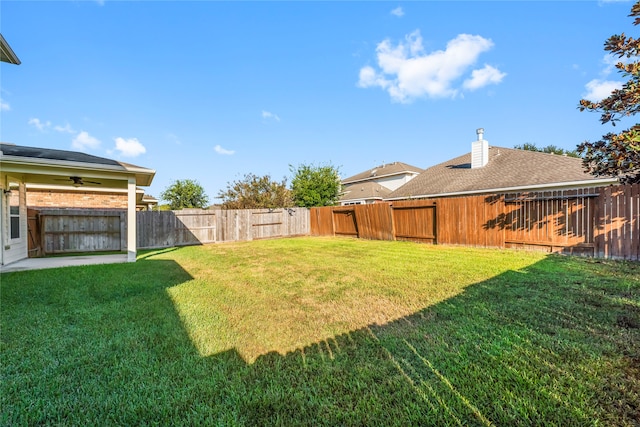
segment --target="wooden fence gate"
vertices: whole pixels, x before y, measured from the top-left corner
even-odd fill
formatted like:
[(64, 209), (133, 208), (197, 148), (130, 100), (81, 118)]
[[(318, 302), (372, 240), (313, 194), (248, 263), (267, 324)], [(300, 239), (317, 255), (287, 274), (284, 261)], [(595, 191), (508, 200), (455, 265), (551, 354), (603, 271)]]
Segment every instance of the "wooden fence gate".
[(80, 252), (121, 251), (126, 247), (126, 211), (122, 210), (68, 209), (48, 209), (38, 210), (28, 209), (29, 256), (35, 256)]

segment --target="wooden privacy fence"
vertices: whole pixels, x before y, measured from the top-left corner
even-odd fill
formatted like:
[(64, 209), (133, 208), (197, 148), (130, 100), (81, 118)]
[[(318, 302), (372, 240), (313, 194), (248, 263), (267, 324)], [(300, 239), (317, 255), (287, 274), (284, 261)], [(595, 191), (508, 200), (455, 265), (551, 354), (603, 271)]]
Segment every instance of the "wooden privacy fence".
[[(177, 211), (140, 211), (136, 213), (137, 247), (141, 249), (203, 244), (208, 243), (261, 239), (305, 235), (309, 235), (309, 209), (296, 207), (291, 209), (221, 210), (188, 209)], [(127, 248), (126, 210), (72, 209), (28, 209), (29, 256), (38, 256), (52, 254), (78, 252), (122, 251)]]
[(640, 260), (640, 184), (580, 189), (515, 193), (415, 200), (331, 208), (311, 208), (311, 235), (345, 235), (371, 239), (394, 240), (411, 240), (423, 242), (486, 247), (508, 247), (535, 248), (548, 251), (601, 257)]
[(242, 241), (304, 235), (309, 235), (309, 209), (296, 207), (288, 209), (222, 210), (211, 210), (189, 209), (177, 211), (142, 211), (137, 213), (137, 240), (138, 248), (156, 248), (233, 241)]

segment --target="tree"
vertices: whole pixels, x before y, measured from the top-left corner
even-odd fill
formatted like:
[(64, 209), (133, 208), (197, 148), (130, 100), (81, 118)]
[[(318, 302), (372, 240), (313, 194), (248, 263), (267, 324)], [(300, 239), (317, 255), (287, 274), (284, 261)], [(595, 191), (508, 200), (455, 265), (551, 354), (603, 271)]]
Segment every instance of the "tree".
[[(601, 124), (611, 123), (614, 127), (621, 118), (635, 115), (640, 109), (640, 63), (638, 58), (640, 54), (640, 40), (622, 35), (613, 35), (605, 42), (604, 49), (622, 60), (615, 66), (622, 75), (628, 79), (620, 89), (615, 89), (610, 96), (598, 102), (594, 102), (584, 99), (580, 100), (579, 109), (601, 113)], [(618, 178), (622, 183), (640, 183), (640, 125), (636, 123), (628, 129), (624, 130), (619, 133), (610, 132), (603, 136), (601, 140), (594, 142), (585, 141), (578, 146), (578, 152), (583, 155), (583, 164), (588, 172), (596, 176), (609, 176)], [(632, 7), (630, 17), (635, 17), (634, 25), (640, 24), (640, 2), (636, 2)]]
[(177, 180), (171, 185), (164, 190), (161, 194), (162, 199), (169, 202), (169, 205), (172, 210), (177, 210), (185, 208), (204, 208), (208, 203), (208, 198), (205, 193), (203, 187), (196, 181), (188, 179), (183, 180)]
[(339, 198), (341, 190), (341, 183), (338, 168), (331, 165), (318, 166), (301, 164), (296, 168), (290, 165), (290, 170), (293, 174), (292, 185), (292, 190), (294, 203), (298, 206), (304, 207), (325, 206), (335, 205)]
[(290, 190), (287, 187), (286, 177), (280, 182), (273, 181), (269, 175), (259, 177), (254, 174), (250, 173), (245, 175), (243, 179), (227, 183), (227, 189), (219, 192), (218, 197), (222, 199), (222, 207), (225, 209), (244, 209), (277, 208), (288, 207), (293, 206)]
[(581, 157), (576, 150), (571, 150), (571, 151), (558, 147), (554, 145), (549, 145), (541, 148), (537, 147), (535, 143), (525, 143), (521, 145), (515, 145), (514, 148), (524, 150), (539, 152), (549, 153), (561, 155), (566, 155), (570, 157)]

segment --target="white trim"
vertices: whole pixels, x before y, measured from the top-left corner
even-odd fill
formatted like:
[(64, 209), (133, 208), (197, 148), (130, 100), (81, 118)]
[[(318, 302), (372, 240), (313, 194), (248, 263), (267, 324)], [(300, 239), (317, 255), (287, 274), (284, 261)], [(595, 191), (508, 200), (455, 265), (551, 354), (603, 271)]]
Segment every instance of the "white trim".
[(140, 179), (139, 186), (149, 186), (157, 171), (128, 164), (108, 165), (94, 163), (71, 161), (65, 161), (50, 159), (29, 158), (21, 156), (14, 156), (3, 154), (0, 157), (0, 164), (4, 172), (14, 172), (24, 174), (51, 175), (59, 176), (72, 175), (78, 173), (74, 171), (84, 171), (82, 175), (89, 174), (91, 177), (116, 180), (121, 179), (125, 176), (136, 175), (136, 179)]
[(413, 175), (414, 177), (420, 174), (422, 172), (410, 171), (401, 171), (403, 172), (392, 173), (384, 175), (373, 175), (366, 178), (359, 179), (350, 181), (340, 181), (344, 185), (349, 185), (360, 182), (376, 181), (377, 179), (399, 175)]
[(444, 197), (469, 195), (476, 194), (499, 193), (503, 193), (523, 191), (546, 191), (551, 189), (564, 188), (568, 189), (586, 187), (593, 187), (618, 183), (617, 179), (606, 178), (608, 179), (590, 180), (569, 182), (546, 184), (498, 188), (445, 193), (440, 193), (420, 195), (415, 195), (403, 197), (385, 198), (384, 201), (405, 200), (410, 199)]
[(126, 172), (139, 172), (143, 173), (156, 172), (154, 170), (127, 164), (126, 166), (120, 162), (116, 165), (111, 165), (100, 163), (85, 162), (31, 157), (17, 156), (2, 154), (0, 157), (3, 163), (8, 162), (29, 165), (61, 166), (69, 167), (79, 169), (103, 170), (107, 171)]
[(137, 253), (136, 240), (136, 198), (136, 178), (128, 178), (128, 194), (127, 217), (127, 250), (128, 256), (127, 258), (128, 262), (135, 262)]

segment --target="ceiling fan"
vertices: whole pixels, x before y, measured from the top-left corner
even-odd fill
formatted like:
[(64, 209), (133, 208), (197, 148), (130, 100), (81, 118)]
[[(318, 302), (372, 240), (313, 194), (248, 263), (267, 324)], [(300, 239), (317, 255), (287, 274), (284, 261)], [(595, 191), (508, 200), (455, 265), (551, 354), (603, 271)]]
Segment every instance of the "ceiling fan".
[(59, 181), (72, 181), (73, 185), (77, 187), (77, 186), (81, 186), (85, 184), (92, 184), (101, 185), (101, 183), (96, 181), (83, 180), (83, 178), (78, 176), (71, 176), (67, 179), (56, 179)]

